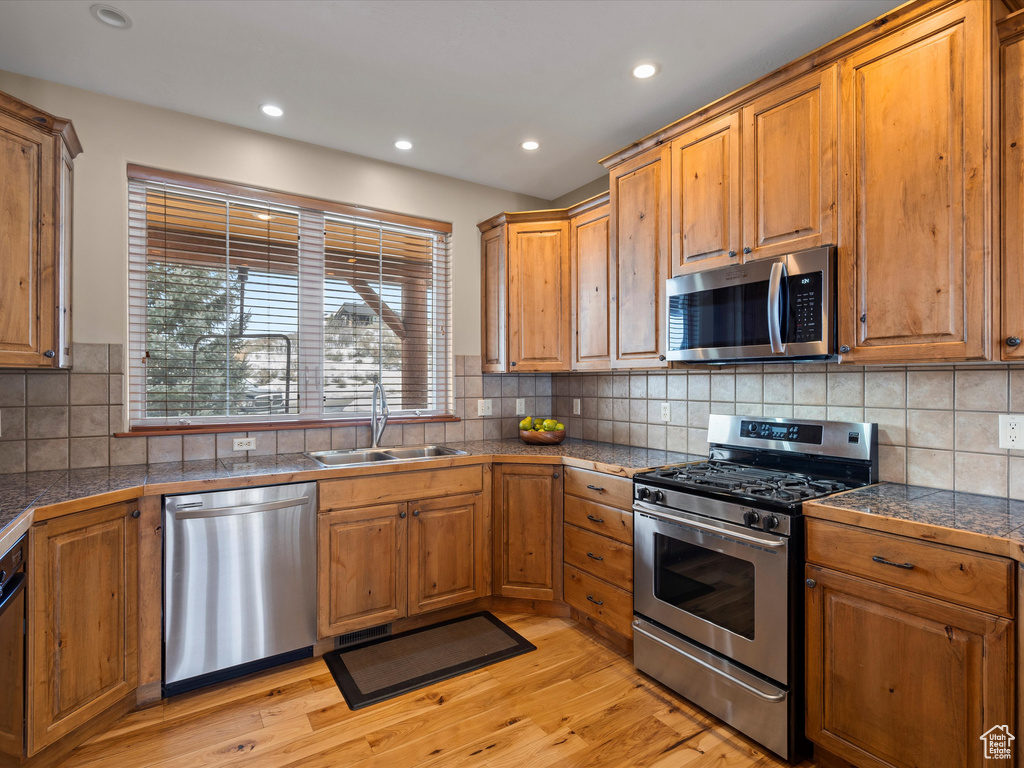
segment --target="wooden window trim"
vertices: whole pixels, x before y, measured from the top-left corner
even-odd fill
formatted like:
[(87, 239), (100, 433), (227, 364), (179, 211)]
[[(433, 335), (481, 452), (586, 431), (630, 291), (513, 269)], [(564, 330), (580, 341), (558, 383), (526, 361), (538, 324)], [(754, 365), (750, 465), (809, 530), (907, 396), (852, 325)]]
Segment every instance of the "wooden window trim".
[[(350, 419), (312, 420), (285, 422), (235, 422), (220, 424), (200, 424), (192, 426), (143, 426), (135, 427), (126, 432), (113, 433), (113, 437), (120, 438), (245, 432), (294, 430), (299, 429), (336, 428), (370, 426), (371, 422), (366, 418), (354, 418)], [(390, 418), (387, 424), (392, 425), (423, 423), (442, 423), (463, 421), (459, 417), (452, 415), (438, 415), (422, 417), (407, 416)]]
[(320, 210), (330, 213), (367, 218), (399, 225), (427, 229), (446, 234), (452, 234), (452, 223), (445, 222), (362, 206), (347, 204), (275, 190), (244, 185), (137, 165), (127, 164), (127, 174), (130, 178), (143, 181), (162, 182), (212, 192), (245, 197), (254, 197), (260, 200)]

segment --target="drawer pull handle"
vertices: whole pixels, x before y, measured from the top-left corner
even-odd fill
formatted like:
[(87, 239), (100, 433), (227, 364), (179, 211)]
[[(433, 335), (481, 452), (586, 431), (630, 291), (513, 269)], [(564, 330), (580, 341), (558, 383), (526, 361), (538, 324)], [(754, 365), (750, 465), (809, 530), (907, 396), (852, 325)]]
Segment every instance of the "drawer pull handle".
[(880, 556), (873, 556), (872, 559), (874, 562), (899, 568), (909, 570), (914, 569), (915, 565), (912, 563), (896, 563)]
[(599, 606), (603, 605), (603, 601), (601, 600), (595, 600), (592, 596), (588, 595), (587, 596), (587, 600)]
[(605, 488), (597, 486), (590, 484), (589, 483), (586, 487), (591, 490), (597, 491), (600, 492), (604, 492)]
[(586, 553), (588, 557), (598, 561), (603, 561), (603, 556), (597, 556), (590, 552)]
[(587, 519), (595, 523), (602, 524), (605, 522), (604, 519), (595, 517), (595, 516), (588, 514)]

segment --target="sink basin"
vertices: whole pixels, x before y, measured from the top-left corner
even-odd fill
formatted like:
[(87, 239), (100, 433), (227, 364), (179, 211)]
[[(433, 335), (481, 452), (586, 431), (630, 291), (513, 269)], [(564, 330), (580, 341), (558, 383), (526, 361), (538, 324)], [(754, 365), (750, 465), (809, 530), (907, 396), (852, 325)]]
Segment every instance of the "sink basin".
[(313, 452), (307, 452), (303, 454), (325, 466), (338, 466), (407, 460), (452, 455), (461, 455), (467, 452), (438, 445), (426, 445), (413, 447), (381, 449), (347, 450), (332, 450)]
[(426, 445), (422, 446), (384, 449), (383, 452), (397, 459), (407, 459), (432, 457), (454, 455), (465, 455), (465, 451), (455, 449), (437, 445)]
[(369, 463), (395, 460), (394, 458), (379, 450), (326, 450), (328, 451), (308, 452), (305, 455), (325, 466), (334, 466)]

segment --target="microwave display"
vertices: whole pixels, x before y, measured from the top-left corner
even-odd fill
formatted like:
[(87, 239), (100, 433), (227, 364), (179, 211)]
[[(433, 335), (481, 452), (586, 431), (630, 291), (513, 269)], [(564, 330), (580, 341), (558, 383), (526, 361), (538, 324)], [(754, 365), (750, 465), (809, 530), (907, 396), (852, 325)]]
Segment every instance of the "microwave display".
[[(672, 350), (766, 345), (770, 343), (767, 310), (769, 281), (765, 279), (669, 296), (669, 336)], [(823, 340), (822, 313), (823, 276), (821, 271), (788, 276), (783, 280), (781, 305), (784, 309), (780, 319), (782, 338), (785, 343), (817, 342)]]

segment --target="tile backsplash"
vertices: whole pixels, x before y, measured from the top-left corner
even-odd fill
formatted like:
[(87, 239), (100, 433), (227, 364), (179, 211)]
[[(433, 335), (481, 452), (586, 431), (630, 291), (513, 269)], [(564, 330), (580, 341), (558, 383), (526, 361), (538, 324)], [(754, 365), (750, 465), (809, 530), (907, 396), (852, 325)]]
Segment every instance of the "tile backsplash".
[[(1008, 451), (998, 448), (998, 413), (1024, 413), (1024, 368), (1003, 365), (860, 368), (830, 364), (758, 365), (648, 372), (529, 374), (482, 374), (479, 356), (456, 356), (454, 386), (456, 422), (388, 425), (382, 442), (388, 446), (516, 437), (517, 431), (516, 399), (523, 398), (527, 415), (556, 417), (566, 423), (570, 437), (706, 455), (708, 415), (716, 413), (877, 422), (880, 428), (880, 472), (883, 480), (975, 493), (1024, 499), (1024, 451)], [(142, 437), (111, 437), (126, 428), (123, 353), (121, 345), (75, 344), (73, 371), (0, 371), (0, 473), (215, 458), (362, 447), (370, 444), (369, 426)], [(254, 436), (257, 448), (247, 453), (232, 451), (233, 437)], [(491, 400), (492, 416), (477, 416), (477, 403)], [(662, 421), (662, 403), (669, 403), (669, 421)], [(573, 400), (580, 399), (580, 416), (573, 415)]]

